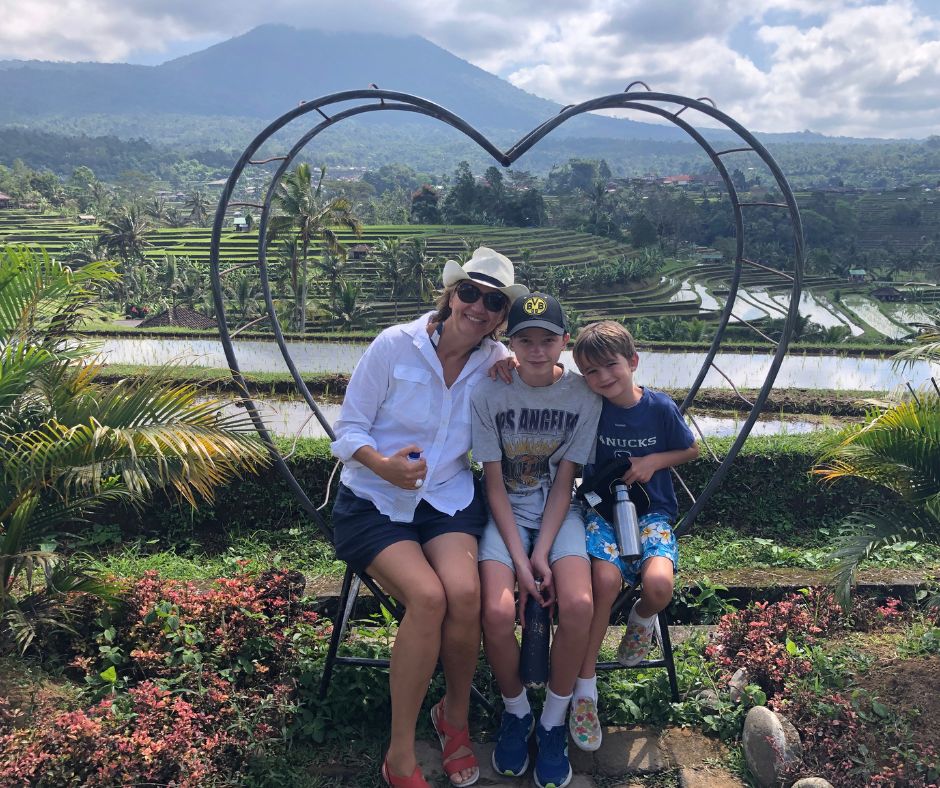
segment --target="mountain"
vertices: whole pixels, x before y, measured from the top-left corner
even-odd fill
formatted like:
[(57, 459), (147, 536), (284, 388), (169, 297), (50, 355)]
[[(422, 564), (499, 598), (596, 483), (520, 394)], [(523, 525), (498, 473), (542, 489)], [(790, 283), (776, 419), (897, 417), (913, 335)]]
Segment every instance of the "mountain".
[[(358, 33), (335, 33), (298, 29), (281, 25), (264, 25), (233, 39), (155, 67), (121, 64), (0, 61), (0, 123), (33, 125), (54, 119), (111, 116), (118, 130), (121, 117), (172, 116), (255, 118), (269, 121), (304, 101), (337, 91), (368, 87), (373, 82), (386, 89), (412, 93), (442, 104), (478, 128), (499, 133), (505, 145), (559, 111), (561, 106), (526, 92), (419, 37)], [(669, 126), (592, 115), (582, 117), (559, 128), (557, 136), (568, 136), (671, 141), (685, 139), (683, 132)], [(401, 121), (405, 113), (382, 113), (384, 123)]]

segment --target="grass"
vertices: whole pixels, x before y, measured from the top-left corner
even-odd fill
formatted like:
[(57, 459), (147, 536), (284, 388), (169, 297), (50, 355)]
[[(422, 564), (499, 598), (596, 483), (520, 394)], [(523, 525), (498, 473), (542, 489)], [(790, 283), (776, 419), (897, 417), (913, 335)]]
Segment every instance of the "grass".
[[(116, 531), (99, 529), (74, 547), (78, 561), (89, 569), (122, 577), (138, 577), (150, 570), (168, 578), (202, 581), (231, 576), (241, 571), (260, 571), (275, 565), (288, 566), (309, 576), (340, 581), (346, 565), (334, 559), (331, 546), (302, 529), (237, 535), (220, 548), (211, 551), (194, 538), (179, 537), (170, 546), (158, 539), (143, 539), (122, 543)], [(782, 544), (771, 539), (740, 536), (728, 528), (680, 538), (680, 581), (684, 575), (689, 579), (708, 573), (746, 569), (795, 568), (809, 570), (828, 570), (834, 565), (826, 556), (830, 551), (827, 532), (820, 529), (817, 544), (807, 544), (803, 534), (799, 544)], [(940, 545), (910, 542), (900, 542), (876, 552), (863, 566), (896, 569), (940, 569)]]
[[(805, 533), (798, 534), (799, 544), (785, 544), (768, 538), (740, 536), (731, 529), (720, 529), (714, 531), (681, 537), (679, 542), (681, 568), (691, 573), (722, 571), (740, 569), (794, 568), (813, 570), (831, 569), (835, 563), (827, 557), (831, 550), (831, 532), (827, 529), (816, 529), (817, 539), (813, 544)], [(899, 542), (873, 553), (870, 559), (863, 563), (863, 567), (926, 569), (940, 568), (940, 545), (912, 542)]]
[(245, 571), (259, 572), (273, 566), (285, 565), (311, 576), (335, 576), (338, 583), (345, 569), (345, 564), (334, 559), (332, 546), (300, 529), (291, 529), (284, 532), (262, 532), (236, 537), (222, 550), (208, 551), (197, 541), (183, 539), (168, 547), (158, 539), (141, 539), (121, 544), (108, 540), (99, 545), (78, 543), (75, 557), (81, 565), (100, 573), (130, 578), (139, 577), (149, 571), (155, 571), (165, 578), (200, 581), (232, 576)]

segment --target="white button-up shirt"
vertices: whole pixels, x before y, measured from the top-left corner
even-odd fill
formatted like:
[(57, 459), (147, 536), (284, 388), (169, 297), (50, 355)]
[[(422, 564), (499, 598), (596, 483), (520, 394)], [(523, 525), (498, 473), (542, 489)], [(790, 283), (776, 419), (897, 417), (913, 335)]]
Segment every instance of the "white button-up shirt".
[[(442, 367), (426, 330), (432, 311), (414, 321), (385, 329), (371, 344), (353, 371), (334, 431), (337, 439), (331, 444), (332, 454), (344, 462), (341, 481), (357, 495), (371, 501), (379, 511), (397, 522), (411, 522), (419, 501), (423, 499), (439, 511), (451, 515), (469, 505), (474, 494), (468, 454), (471, 446), (470, 395), (474, 386), (485, 377), (492, 364), (509, 354), (501, 343), (486, 339), (473, 351), (452, 387), (445, 386)], [(406, 491), (385, 481), (352, 457), (361, 446), (369, 446), (388, 457), (410, 443), (420, 446), (429, 471), (420, 490)]]

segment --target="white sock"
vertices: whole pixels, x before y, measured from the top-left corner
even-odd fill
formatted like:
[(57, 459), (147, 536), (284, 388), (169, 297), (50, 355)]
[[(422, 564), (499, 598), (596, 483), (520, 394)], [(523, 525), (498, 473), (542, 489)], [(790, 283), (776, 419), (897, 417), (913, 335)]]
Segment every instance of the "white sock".
[(564, 723), (572, 696), (571, 694), (564, 696), (557, 695), (547, 686), (545, 701), (540, 719), (540, 725), (546, 730), (556, 727)]
[(574, 689), (573, 698), (590, 698), (597, 704), (597, 678), (596, 674), (590, 678), (577, 677)]
[(518, 697), (512, 698), (502, 696), (506, 710), (510, 713), (520, 718), (524, 717), (531, 712), (531, 708), (525, 688)]
[(642, 617), (637, 612), (637, 606), (640, 604), (638, 599), (632, 608), (627, 623), (644, 627), (646, 629), (652, 629), (659, 613), (655, 613), (648, 617)]

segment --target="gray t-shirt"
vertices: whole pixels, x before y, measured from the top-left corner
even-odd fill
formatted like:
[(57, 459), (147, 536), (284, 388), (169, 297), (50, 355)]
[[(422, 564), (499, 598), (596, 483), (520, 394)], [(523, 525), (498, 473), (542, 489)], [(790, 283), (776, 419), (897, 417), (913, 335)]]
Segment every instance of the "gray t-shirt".
[(533, 387), (525, 383), (514, 370), (511, 385), (499, 380), (484, 379), (473, 389), (471, 400), (472, 457), (480, 463), (501, 461), (504, 482), (514, 509), (535, 495), (541, 507), (554, 480), (559, 462), (563, 459), (582, 465), (593, 459), (597, 426), (603, 399), (591, 392), (581, 375), (565, 369), (561, 378), (549, 386)]

